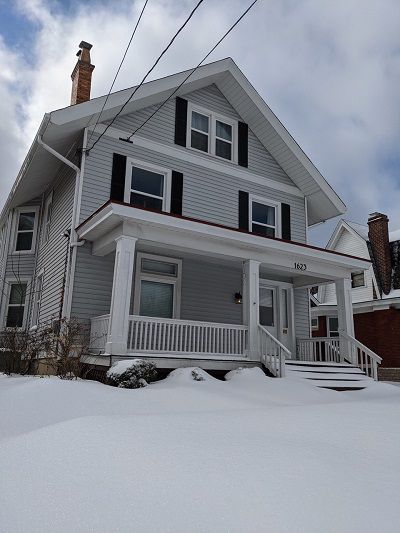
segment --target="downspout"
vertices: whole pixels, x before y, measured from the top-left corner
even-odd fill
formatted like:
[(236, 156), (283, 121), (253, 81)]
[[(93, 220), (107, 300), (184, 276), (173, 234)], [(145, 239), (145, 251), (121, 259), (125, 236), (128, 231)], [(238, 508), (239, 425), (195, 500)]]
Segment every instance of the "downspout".
[[(71, 231), (69, 243), (69, 248), (72, 248), (72, 260), (73, 266), (75, 265), (76, 253), (76, 247), (81, 246), (85, 242), (78, 242), (77, 234), (75, 230), (77, 213), (77, 207), (80, 185), (81, 169), (44, 142), (39, 134), (37, 140), (38, 144), (55, 157), (74, 170), (76, 175), (72, 215), (71, 220)], [(67, 275), (65, 285), (65, 294), (64, 303), (62, 313), (66, 319), (70, 319), (71, 301), (71, 276), (73, 282), (73, 278), (71, 275), (71, 253), (68, 253), (67, 262)]]

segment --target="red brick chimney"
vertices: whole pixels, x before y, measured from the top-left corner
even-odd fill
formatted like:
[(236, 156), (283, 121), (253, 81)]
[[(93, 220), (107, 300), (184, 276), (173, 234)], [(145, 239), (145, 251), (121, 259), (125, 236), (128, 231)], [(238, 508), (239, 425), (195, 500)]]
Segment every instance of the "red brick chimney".
[(388, 294), (391, 289), (392, 267), (391, 262), (390, 243), (389, 245), (388, 217), (384, 214), (375, 212), (369, 215), (368, 222), (369, 230), (368, 235), (374, 258), (378, 275), (379, 275), (381, 288), (384, 294)]
[(82, 40), (79, 46), (80, 49), (77, 54), (78, 58), (77, 62), (71, 75), (72, 82), (71, 101), (71, 105), (78, 104), (90, 100), (92, 71), (94, 70), (95, 66), (91, 64), (90, 51), (92, 45)]

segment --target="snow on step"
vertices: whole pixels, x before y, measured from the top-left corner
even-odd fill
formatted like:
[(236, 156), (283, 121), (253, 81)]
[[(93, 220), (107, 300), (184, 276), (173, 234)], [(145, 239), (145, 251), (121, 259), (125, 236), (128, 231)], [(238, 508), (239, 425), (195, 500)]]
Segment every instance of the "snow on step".
[(329, 363), (294, 361), (287, 361), (285, 365), (287, 378), (302, 379), (317, 387), (321, 387), (338, 390), (357, 390), (365, 388), (371, 380), (361, 369), (352, 365), (345, 363)]

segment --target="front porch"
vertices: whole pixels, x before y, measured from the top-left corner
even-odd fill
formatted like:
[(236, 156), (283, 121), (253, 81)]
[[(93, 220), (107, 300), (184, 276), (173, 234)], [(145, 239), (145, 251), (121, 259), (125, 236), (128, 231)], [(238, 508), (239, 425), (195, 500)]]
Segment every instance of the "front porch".
[[(318, 362), (360, 362), (373, 377), (376, 373), (376, 361), (354, 338), (350, 285), (351, 270), (366, 268), (367, 261), (298, 243), (263, 237), (200, 222), (122, 205), (110, 204), (78, 228), (79, 237), (92, 243), (91, 255), (99, 258), (115, 253), (109, 313), (91, 317), (90, 353), (100, 358), (108, 355), (114, 359), (142, 356), (173, 361), (180, 367), (182, 360), (202, 361), (204, 367), (216, 361), (239, 366), (245, 364), (264, 365), (273, 376), (284, 376), (285, 361), (298, 359)], [(336, 339), (311, 339), (310, 332), (308, 287), (331, 282), (336, 284), (340, 337)]]

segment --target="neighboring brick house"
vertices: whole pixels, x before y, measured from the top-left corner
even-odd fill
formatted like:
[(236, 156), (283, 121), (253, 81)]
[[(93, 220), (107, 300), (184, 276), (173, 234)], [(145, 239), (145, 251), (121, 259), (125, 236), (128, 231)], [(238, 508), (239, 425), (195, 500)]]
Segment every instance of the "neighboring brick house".
[[(356, 338), (375, 352), (383, 359), (380, 369), (380, 378), (400, 380), (400, 230), (389, 232), (388, 217), (380, 213), (372, 213), (369, 218), (367, 226), (343, 220), (339, 222), (328, 244), (327, 249), (356, 255), (371, 260), (371, 266), (366, 272), (352, 272), (352, 296), (355, 334)], [(312, 331), (313, 337), (334, 337), (338, 335), (335, 286), (331, 284), (319, 287), (318, 293), (313, 296), (311, 301)]]

